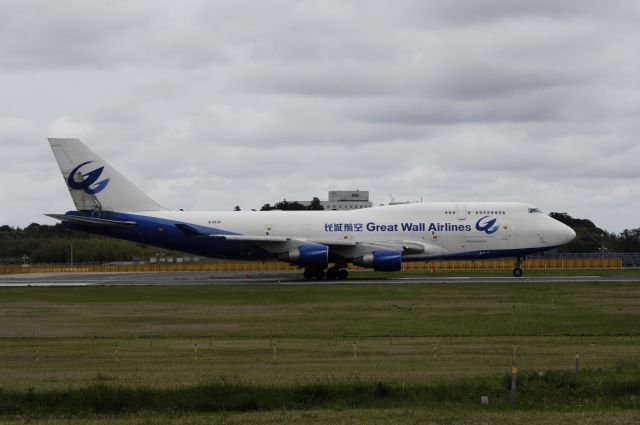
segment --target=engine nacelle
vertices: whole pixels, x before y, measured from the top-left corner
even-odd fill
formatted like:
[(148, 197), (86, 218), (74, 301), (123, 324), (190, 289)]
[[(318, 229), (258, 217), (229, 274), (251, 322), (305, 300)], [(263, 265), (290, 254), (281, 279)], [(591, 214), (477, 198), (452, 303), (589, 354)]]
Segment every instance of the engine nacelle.
[(379, 250), (372, 253), (366, 254), (353, 260), (353, 264), (358, 266), (372, 268), (376, 271), (397, 271), (401, 270), (402, 256), (402, 252), (397, 250)]
[(323, 269), (328, 266), (328, 245), (303, 245), (289, 250), (278, 255), (279, 260), (288, 262), (292, 264), (296, 264), (305, 267), (319, 268)]

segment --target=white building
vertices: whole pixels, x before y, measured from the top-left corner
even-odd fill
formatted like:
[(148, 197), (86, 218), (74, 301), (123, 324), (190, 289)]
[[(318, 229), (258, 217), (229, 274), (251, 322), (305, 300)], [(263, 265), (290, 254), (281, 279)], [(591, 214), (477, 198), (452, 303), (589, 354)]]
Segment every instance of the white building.
[[(320, 202), (325, 210), (346, 210), (366, 208), (372, 207), (372, 204), (369, 200), (369, 191), (349, 190), (337, 190), (328, 192), (328, 200), (321, 200)], [(311, 201), (294, 201), (303, 205), (308, 206)]]
[(369, 200), (369, 191), (349, 190), (328, 191), (328, 201), (321, 201), (322, 206), (327, 210), (342, 210), (366, 208), (372, 207), (372, 204)]

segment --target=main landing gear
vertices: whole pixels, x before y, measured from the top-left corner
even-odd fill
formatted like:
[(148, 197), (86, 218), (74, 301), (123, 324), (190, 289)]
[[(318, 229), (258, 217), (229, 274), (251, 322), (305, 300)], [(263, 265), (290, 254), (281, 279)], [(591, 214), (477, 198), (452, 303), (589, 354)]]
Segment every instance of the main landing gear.
[(315, 278), (319, 280), (321, 280), (325, 278), (325, 274), (324, 270), (318, 269), (319, 270), (306, 268), (304, 271), (304, 278), (308, 280)]
[(523, 275), (523, 271), (521, 267), (522, 263), (524, 260), (524, 258), (520, 257), (518, 257), (516, 261), (516, 264), (514, 269), (513, 270), (513, 276), (516, 277), (520, 277)]
[(333, 280), (338, 279), (342, 280), (348, 278), (348, 270), (334, 266), (326, 270), (318, 269), (314, 269), (306, 268), (304, 271), (304, 278), (307, 280), (316, 279), (321, 280), (325, 278), (325, 276), (327, 280)]
[(326, 273), (326, 278), (329, 280), (333, 280), (338, 279), (342, 280), (347, 278), (348, 276), (348, 271), (345, 269), (339, 268), (334, 266), (334, 267), (329, 268)]

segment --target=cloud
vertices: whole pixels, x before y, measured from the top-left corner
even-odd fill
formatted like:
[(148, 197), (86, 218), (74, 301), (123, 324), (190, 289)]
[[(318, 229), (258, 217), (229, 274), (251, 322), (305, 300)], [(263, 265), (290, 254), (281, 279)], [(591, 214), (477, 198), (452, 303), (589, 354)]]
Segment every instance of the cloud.
[(74, 121), (70, 116), (61, 116), (52, 122), (47, 129), (47, 133), (49, 137), (60, 138), (73, 137), (82, 138), (86, 138), (92, 134), (92, 126), (88, 123), (81, 123)]
[(637, 165), (640, 104), (640, 59), (637, 54), (639, 6), (630, 1), (518, 1), (496, 0), (425, 2), (416, 0), (376, 1), (171, 2), (167, 1), (36, 1), (0, 1), (0, 88), (1, 204), (15, 207), (2, 209), (1, 222), (15, 225), (44, 220), (39, 213), (70, 209), (71, 203), (46, 142), (45, 136), (80, 137), (163, 205), (175, 208), (212, 209), (253, 208), (285, 198), (292, 200), (326, 196), (327, 190), (353, 187), (369, 191), (376, 205), (392, 196), (414, 200), (509, 200), (533, 202), (546, 210), (558, 210), (585, 217), (612, 231), (637, 226), (639, 174)]

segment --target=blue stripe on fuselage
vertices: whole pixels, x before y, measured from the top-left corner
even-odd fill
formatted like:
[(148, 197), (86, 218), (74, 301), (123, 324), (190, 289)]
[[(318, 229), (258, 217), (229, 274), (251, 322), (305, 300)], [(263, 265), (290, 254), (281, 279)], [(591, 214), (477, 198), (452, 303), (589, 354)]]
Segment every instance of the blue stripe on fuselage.
[(133, 221), (137, 224), (129, 228), (115, 228), (85, 225), (71, 222), (64, 222), (64, 225), (68, 228), (104, 236), (116, 238), (173, 250), (204, 256), (228, 259), (238, 259), (257, 260), (269, 258), (267, 253), (241, 242), (229, 241), (217, 238), (199, 237), (190, 237), (184, 234), (175, 224), (186, 224), (206, 234), (237, 234), (224, 230), (186, 222), (134, 214), (113, 212), (102, 212), (68, 211), (67, 215), (90, 217), (121, 221)]
[(539, 253), (551, 250), (558, 247), (542, 247), (538, 248), (507, 249), (503, 250), (483, 250), (440, 255), (436, 256), (426, 256), (418, 254), (416, 255), (403, 256), (403, 261), (415, 261), (438, 260), (464, 260), (487, 259), (491, 259), (517, 257), (525, 257), (531, 254)]

